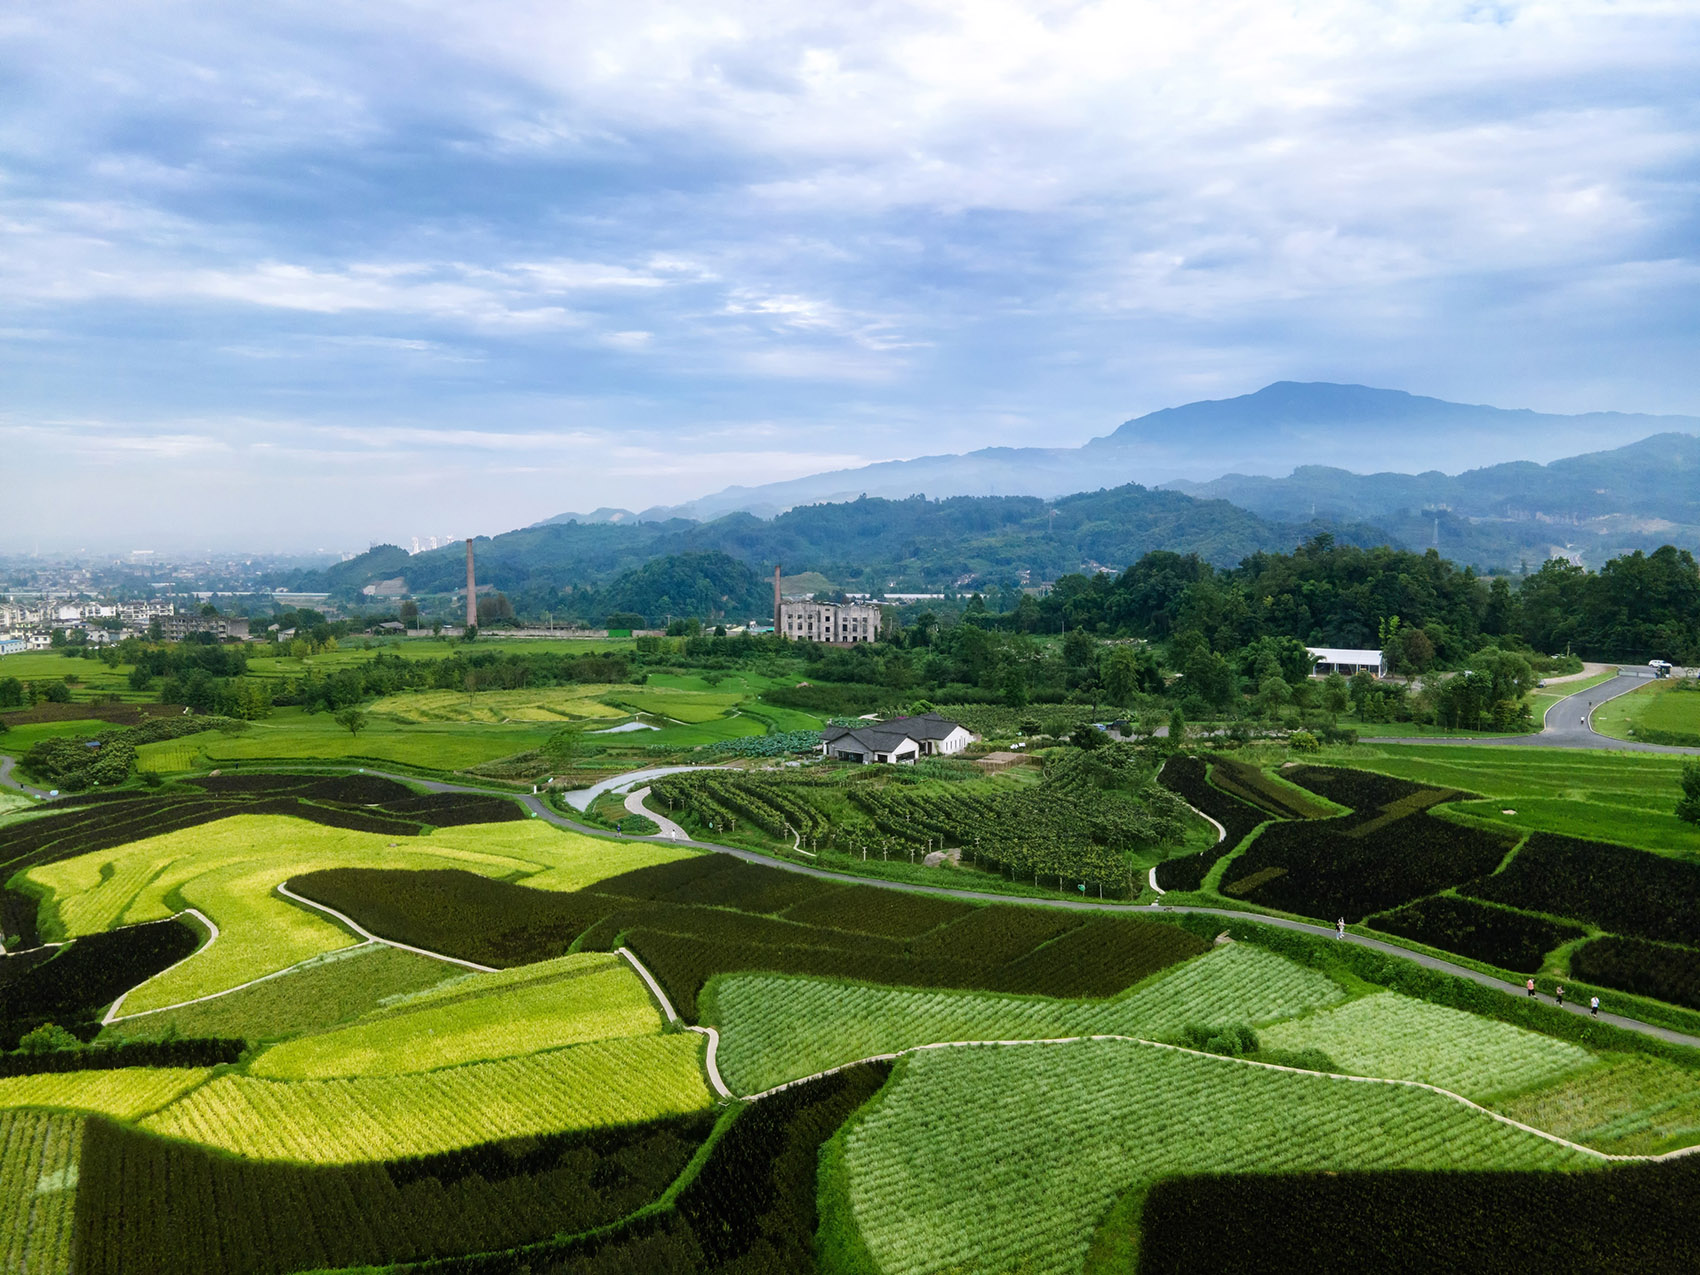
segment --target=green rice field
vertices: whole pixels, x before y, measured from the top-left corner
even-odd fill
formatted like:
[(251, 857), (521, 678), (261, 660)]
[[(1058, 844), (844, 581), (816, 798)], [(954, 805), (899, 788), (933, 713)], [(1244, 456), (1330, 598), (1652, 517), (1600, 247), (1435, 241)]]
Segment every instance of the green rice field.
[(1634, 739), (1644, 730), (1676, 733), (1700, 737), (1700, 693), (1692, 689), (1691, 682), (1657, 680), (1600, 706), (1592, 718), (1594, 729), (1606, 735), (1622, 739)]

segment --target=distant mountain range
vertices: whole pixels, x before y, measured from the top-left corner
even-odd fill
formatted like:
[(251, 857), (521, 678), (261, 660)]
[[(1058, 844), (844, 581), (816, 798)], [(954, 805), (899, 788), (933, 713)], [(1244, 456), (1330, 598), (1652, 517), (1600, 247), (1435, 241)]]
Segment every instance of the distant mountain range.
[(1544, 465), (1520, 462), (1488, 466), (1452, 476), (1438, 472), (1357, 474), (1343, 468), (1303, 465), (1283, 479), (1233, 473), (1205, 483), (1175, 482), (1166, 487), (1196, 496), (1223, 499), (1273, 520), (1370, 520), (1410, 546), (1437, 545), (1447, 557), (1503, 565), (1522, 555), (1537, 560), (1562, 550), (1594, 565), (1621, 552), (1669, 543), (1700, 548), (1700, 436), (1665, 432), (1619, 448), (1566, 458)]
[[(736, 561), (763, 577), (778, 563), (790, 575), (814, 571), (844, 589), (962, 590), (1045, 581), (1068, 572), (1118, 571), (1154, 548), (1195, 554), (1224, 567), (1260, 551), (1287, 551), (1319, 531), (1365, 547), (1386, 542), (1386, 534), (1376, 527), (1331, 521), (1277, 523), (1220, 501), (1129, 485), (1047, 501), (1014, 496), (889, 500), (878, 498), (801, 506), (766, 520), (739, 511), (708, 522), (552, 523), (480, 539), (475, 544), (478, 581), (506, 592), (522, 611), (596, 619), (611, 610), (681, 611), (680, 578), (708, 579), (725, 595), (743, 597), (751, 586), (702, 556)], [(393, 546), (381, 546), (320, 571), (299, 573), (289, 584), (294, 590), (326, 590), (351, 598), (367, 583), (400, 576), (414, 595), (447, 595), (465, 586), (465, 555), (458, 546), (411, 555)], [(661, 578), (671, 581), (664, 596), (652, 584)]]
[[(684, 518), (703, 521), (741, 510), (767, 518), (800, 505), (881, 496), (1029, 495), (1046, 499), (1135, 482), (1149, 486), (1206, 482), (1226, 475), (1279, 476), (1324, 460), (1352, 473), (1432, 474), (1519, 462), (1537, 463), (1628, 444), (1656, 434), (1700, 432), (1700, 418), (1608, 413), (1560, 415), (1459, 404), (1390, 390), (1326, 383), (1279, 382), (1248, 395), (1163, 409), (1126, 422), (1109, 435), (1073, 448), (997, 448), (883, 463), (754, 487), (735, 487), (676, 506), (631, 512), (604, 508), (590, 515), (562, 514), (548, 522), (613, 523)], [(1358, 516), (1376, 518), (1383, 507), (1370, 502)]]

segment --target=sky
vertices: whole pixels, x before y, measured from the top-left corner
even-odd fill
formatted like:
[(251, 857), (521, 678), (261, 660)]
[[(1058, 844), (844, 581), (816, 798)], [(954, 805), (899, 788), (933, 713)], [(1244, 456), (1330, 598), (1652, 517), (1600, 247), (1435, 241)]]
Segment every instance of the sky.
[(1001, 445), (1075, 445), (1145, 411), (1289, 380), (1340, 380), (1513, 408), (1700, 413), (1700, 5), (1672, 3), (1204, 0), (1193, 3), (574, 3), (569, 0), (244, 5), (11, 1), (0, 9), (0, 549), (362, 549), (375, 542), (494, 533), (570, 510), (648, 506), (864, 462)]

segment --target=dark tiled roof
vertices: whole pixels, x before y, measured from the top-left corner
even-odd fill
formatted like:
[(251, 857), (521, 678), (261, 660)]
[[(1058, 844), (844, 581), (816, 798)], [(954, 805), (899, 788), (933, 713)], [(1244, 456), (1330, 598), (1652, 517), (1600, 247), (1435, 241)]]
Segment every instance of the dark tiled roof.
[(858, 727), (829, 727), (823, 733), (823, 741), (829, 745), (850, 737), (865, 750), (880, 753), (890, 753), (908, 741), (933, 741), (945, 739), (959, 725), (934, 713), (919, 716), (898, 718), (888, 722), (874, 723)]

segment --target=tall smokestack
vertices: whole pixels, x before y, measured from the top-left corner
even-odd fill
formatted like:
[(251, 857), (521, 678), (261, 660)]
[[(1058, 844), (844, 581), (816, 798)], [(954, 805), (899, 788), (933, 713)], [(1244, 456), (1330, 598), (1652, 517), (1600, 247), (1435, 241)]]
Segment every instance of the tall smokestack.
[(475, 579), (473, 538), (466, 538), (466, 626), (470, 629), (477, 626), (476, 584)]
[(781, 567), (777, 564), (774, 569), (773, 586), (774, 621), (774, 632), (777, 637), (781, 631)]

